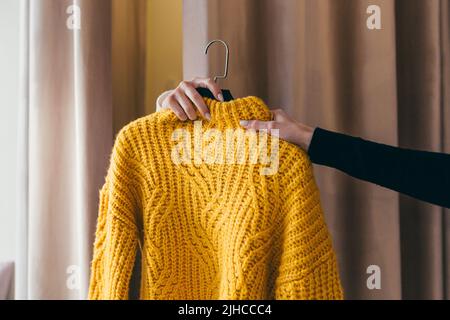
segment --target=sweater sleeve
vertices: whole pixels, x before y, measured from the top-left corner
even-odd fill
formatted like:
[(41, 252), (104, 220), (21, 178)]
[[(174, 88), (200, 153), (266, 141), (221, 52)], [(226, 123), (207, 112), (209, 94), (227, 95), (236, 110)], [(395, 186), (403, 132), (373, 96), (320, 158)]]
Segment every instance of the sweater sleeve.
[(319, 192), (313, 176), (312, 166), (306, 154), (296, 147), (291, 146), (296, 149), (280, 160), (280, 188), (280, 193), (284, 215), (283, 240), (281, 258), (275, 293), (275, 299), (300, 300), (316, 300), (343, 299), (343, 294), (339, 276), (336, 258), (332, 245), (332, 241), (325, 222), (320, 202)]
[(125, 142), (125, 136), (123, 132), (118, 135), (113, 150), (106, 180), (100, 192), (99, 210), (91, 268), (91, 273), (88, 298), (93, 299), (128, 299), (129, 284), (135, 260), (138, 241), (138, 230), (135, 223), (135, 217), (137, 209), (137, 203), (134, 197), (133, 175), (134, 167), (133, 157)]
[(344, 172), (356, 178), (373, 183), (430, 203), (450, 208), (450, 155), (446, 154), (404, 149), (376, 143), (359, 138), (341, 134), (317, 128), (314, 133), (308, 152), (314, 163), (335, 168)]

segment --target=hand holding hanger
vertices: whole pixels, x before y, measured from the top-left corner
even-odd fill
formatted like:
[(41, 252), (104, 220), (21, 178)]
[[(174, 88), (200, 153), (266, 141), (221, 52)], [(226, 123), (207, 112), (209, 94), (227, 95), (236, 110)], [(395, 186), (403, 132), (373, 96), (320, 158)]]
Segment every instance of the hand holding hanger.
[(202, 116), (208, 120), (211, 118), (209, 111), (201, 95), (196, 89), (199, 88), (205, 88), (211, 91), (217, 100), (224, 101), (219, 85), (210, 78), (195, 78), (190, 81), (183, 81), (173, 90), (168, 92), (162, 103), (162, 107), (166, 108), (167, 107), (171, 109), (181, 121), (185, 121), (189, 119), (192, 120), (196, 120), (197, 118), (196, 110), (198, 110)]
[(205, 119), (212, 120), (208, 109), (202, 97), (205, 97), (218, 100), (222, 102), (234, 99), (229, 90), (221, 90), (217, 83), (217, 79), (224, 79), (228, 76), (229, 54), (229, 47), (225, 41), (217, 39), (209, 42), (205, 48), (205, 56), (208, 52), (208, 49), (215, 43), (221, 43), (225, 48), (225, 59), (224, 74), (215, 76), (213, 80), (209, 78), (203, 78), (197, 77), (190, 81), (182, 81), (175, 90), (163, 93), (163, 97), (158, 98), (157, 103), (159, 106), (159, 101), (162, 100), (162, 107), (169, 107), (176, 115), (180, 120), (185, 121), (188, 119), (193, 120), (197, 120), (196, 108)]

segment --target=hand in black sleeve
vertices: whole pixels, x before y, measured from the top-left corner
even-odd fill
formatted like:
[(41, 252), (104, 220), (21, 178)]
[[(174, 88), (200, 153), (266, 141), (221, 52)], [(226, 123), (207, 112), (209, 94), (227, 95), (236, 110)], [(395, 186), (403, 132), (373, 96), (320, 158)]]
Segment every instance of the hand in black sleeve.
[(360, 138), (340, 134), (317, 128), (314, 132), (308, 152), (312, 162), (321, 165), (332, 167), (342, 171), (356, 178), (374, 183), (421, 200), (445, 207), (450, 208), (450, 155), (448, 154), (403, 149), (367, 141)]

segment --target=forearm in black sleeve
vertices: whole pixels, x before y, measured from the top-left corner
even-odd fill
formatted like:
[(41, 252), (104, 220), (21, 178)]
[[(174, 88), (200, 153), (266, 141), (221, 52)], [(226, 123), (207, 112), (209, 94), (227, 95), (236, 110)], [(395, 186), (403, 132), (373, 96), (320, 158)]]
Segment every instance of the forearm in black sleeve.
[(344, 172), (356, 178), (377, 184), (424, 201), (445, 207), (450, 208), (450, 155), (448, 154), (409, 150), (371, 142), (362, 139), (317, 128), (314, 133), (308, 152), (312, 162), (317, 164), (335, 168)]

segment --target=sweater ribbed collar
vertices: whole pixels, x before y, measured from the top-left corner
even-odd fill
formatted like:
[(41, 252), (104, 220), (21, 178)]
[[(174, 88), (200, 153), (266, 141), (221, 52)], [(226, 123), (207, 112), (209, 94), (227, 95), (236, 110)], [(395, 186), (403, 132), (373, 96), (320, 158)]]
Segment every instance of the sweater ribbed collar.
[[(234, 127), (240, 127), (239, 120), (257, 120), (268, 121), (272, 120), (272, 113), (262, 99), (254, 96), (249, 96), (225, 102), (222, 102), (208, 98), (203, 98), (211, 114), (211, 120), (209, 121), (205, 119), (197, 111), (198, 118), (196, 119), (204, 122), (206, 126), (219, 128)], [(189, 121), (184, 122), (178, 119), (174, 113), (169, 109), (162, 109), (160, 116), (160, 120), (174, 122), (182, 124), (189, 124)]]
[(262, 99), (254, 96), (247, 96), (249, 97), (240, 98), (225, 102), (204, 98), (205, 102), (209, 109), (211, 114), (211, 122), (217, 122), (233, 120), (259, 120), (268, 121), (272, 119), (272, 114)]

